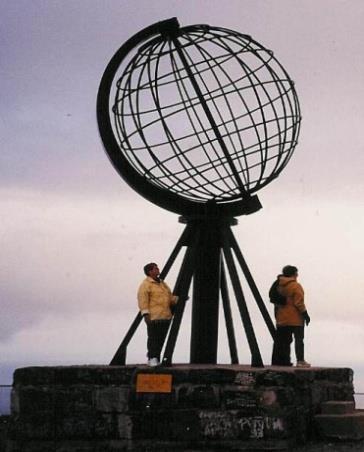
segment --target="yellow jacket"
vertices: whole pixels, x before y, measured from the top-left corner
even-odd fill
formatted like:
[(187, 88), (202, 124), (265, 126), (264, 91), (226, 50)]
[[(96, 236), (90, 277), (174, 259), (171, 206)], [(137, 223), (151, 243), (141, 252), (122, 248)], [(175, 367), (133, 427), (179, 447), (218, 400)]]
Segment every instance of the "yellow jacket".
[(171, 306), (177, 303), (178, 297), (173, 295), (167, 284), (163, 281), (158, 282), (149, 276), (144, 279), (139, 288), (137, 296), (138, 300), (138, 305), (142, 315), (149, 314), (151, 320), (171, 319), (172, 315)]
[(304, 303), (304, 291), (301, 285), (296, 281), (296, 277), (292, 277), (278, 276), (279, 282), (278, 291), (286, 297), (286, 305), (277, 305), (276, 314), (275, 312), (277, 326), (300, 326), (304, 325), (304, 320), (301, 314), (306, 311), (306, 307)]

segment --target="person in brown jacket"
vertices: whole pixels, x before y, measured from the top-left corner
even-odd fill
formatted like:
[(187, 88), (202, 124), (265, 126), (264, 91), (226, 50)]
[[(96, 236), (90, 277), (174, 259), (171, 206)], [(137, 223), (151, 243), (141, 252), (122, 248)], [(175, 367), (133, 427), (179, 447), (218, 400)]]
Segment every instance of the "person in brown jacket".
[(297, 266), (287, 265), (282, 269), (282, 274), (278, 276), (278, 284), (277, 291), (286, 299), (284, 304), (275, 305), (276, 329), (276, 335), (273, 348), (272, 361), (272, 365), (291, 366), (290, 348), (294, 336), (295, 346), (295, 351), (297, 363), (297, 367), (310, 367), (310, 364), (305, 361), (304, 356), (304, 326), (310, 324), (310, 319), (304, 301), (304, 291), (301, 285), (297, 282), (298, 272)]

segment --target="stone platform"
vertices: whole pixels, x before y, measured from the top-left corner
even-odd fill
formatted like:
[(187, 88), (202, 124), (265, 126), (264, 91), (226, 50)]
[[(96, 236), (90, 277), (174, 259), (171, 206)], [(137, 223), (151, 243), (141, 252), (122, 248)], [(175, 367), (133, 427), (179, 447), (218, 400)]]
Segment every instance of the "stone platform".
[(9, 430), (7, 452), (77, 452), (158, 451), (184, 450), (189, 451), (290, 450), (316, 438), (315, 415), (320, 414), (325, 402), (334, 401), (353, 402), (353, 370), (346, 368), (324, 368), (314, 367), (307, 369), (276, 367), (254, 368), (242, 365), (202, 365), (176, 364), (170, 367), (149, 368), (143, 365), (109, 366), (33, 367), (15, 370), (12, 400), (12, 421)]

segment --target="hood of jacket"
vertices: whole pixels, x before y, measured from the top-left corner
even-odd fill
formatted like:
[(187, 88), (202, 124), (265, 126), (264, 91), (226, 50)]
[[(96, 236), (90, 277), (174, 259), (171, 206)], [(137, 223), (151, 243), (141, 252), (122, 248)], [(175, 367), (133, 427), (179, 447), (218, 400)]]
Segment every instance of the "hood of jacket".
[(279, 286), (284, 287), (285, 287), (289, 284), (293, 282), (297, 282), (297, 278), (294, 276), (289, 277), (282, 275), (280, 275), (278, 276)]

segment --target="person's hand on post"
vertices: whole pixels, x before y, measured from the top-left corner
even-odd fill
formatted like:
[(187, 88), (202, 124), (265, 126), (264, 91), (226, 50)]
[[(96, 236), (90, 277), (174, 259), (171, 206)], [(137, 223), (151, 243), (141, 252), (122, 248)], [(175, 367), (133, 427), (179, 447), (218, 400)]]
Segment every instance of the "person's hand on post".
[(146, 324), (148, 324), (150, 321), (150, 314), (144, 314), (143, 317)]
[(304, 311), (302, 314), (306, 325), (308, 326), (310, 322), (310, 317), (307, 311)]
[(177, 298), (177, 304), (179, 299), (183, 299), (184, 301), (188, 301), (190, 297), (187, 295), (184, 297), (180, 295), (177, 296), (176, 294)]

